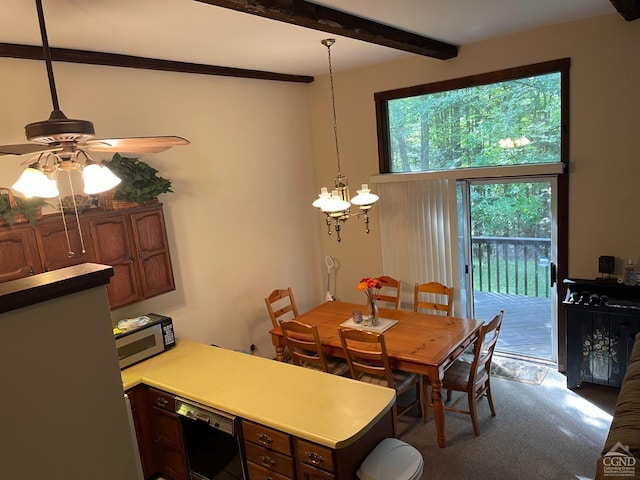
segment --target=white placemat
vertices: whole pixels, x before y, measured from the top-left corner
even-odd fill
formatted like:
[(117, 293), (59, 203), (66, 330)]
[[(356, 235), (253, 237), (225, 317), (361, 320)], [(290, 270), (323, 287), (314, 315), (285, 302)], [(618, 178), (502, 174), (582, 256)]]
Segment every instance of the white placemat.
[(353, 316), (346, 321), (340, 324), (340, 326), (345, 327), (381, 333), (385, 331), (390, 328), (399, 321), (394, 319), (380, 318), (378, 320), (378, 325), (374, 326), (366, 324), (366, 319), (360, 323), (356, 323), (353, 319)]

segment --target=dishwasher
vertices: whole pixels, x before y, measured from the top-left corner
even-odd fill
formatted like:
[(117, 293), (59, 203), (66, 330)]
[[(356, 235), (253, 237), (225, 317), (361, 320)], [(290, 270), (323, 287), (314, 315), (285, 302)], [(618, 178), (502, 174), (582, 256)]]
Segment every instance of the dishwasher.
[(184, 438), (191, 480), (244, 480), (248, 478), (239, 418), (233, 415), (175, 396), (176, 413), (181, 416)]

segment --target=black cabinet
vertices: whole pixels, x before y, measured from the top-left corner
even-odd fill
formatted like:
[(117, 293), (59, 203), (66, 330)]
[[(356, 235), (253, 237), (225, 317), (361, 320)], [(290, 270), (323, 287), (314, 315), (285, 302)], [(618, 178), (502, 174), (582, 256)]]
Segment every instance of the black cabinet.
[(635, 334), (640, 331), (640, 287), (593, 280), (564, 280), (567, 287), (567, 295), (563, 304), (566, 312), (567, 328), (567, 387), (572, 388), (578, 387), (583, 381), (599, 384), (619, 387), (626, 371), (627, 362), (633, 346)]

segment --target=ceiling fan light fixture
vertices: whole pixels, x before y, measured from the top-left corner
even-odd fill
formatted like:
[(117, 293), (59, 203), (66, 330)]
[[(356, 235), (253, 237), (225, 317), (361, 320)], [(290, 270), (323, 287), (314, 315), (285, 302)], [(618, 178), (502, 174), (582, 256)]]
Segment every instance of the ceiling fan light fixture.
[(33, 164), (24, 170), (20, 177), (12, 187), (16, 191), (20, 192), (28, 198), (36, 197), (51, 198), (58, 196), (59, 194), (58, 188), (55, 180), (48, 177), (37, 164)]
[(114, 174), (105, 166), (100, 165), (94, 162), (88, 162), (83, 169), (84, 193), (91, 195), (101, 193), (111, 189), (118, 185), (122, 180)]

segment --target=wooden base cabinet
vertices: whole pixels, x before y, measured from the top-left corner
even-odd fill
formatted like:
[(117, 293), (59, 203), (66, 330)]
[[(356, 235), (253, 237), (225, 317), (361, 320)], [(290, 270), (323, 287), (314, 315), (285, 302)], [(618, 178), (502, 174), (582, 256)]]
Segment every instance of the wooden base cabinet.
[(149, 478), (158, 471), (154, 458), (153, 441), (150, 418), (150, 404), (147, 387), (143, 385), (139, 385), (126, 392), (130, 400), (138, 445), (139, 452), (144, 478)]
[(181, 419), (175, 412), (175, 400), (173, 395), (149, 387), (151, 433), (152, 431), (154, 460), (158, 471), (168, 476), (173, 480), (189, 480), (190, 476), (182, 427)]
[(242, 420), (242, 425), (249, 476), (249, 480), (262, 480), (266, 479), (281, 480), (293, 479), (302, 480), (355, 480), (357, 470), (362, 462), (378, 443), (385, 438), (393, 436), (393, 427), (392, 412), (389, 411), (359, 439), (344, 448), (332, 449), (247, 420)]

